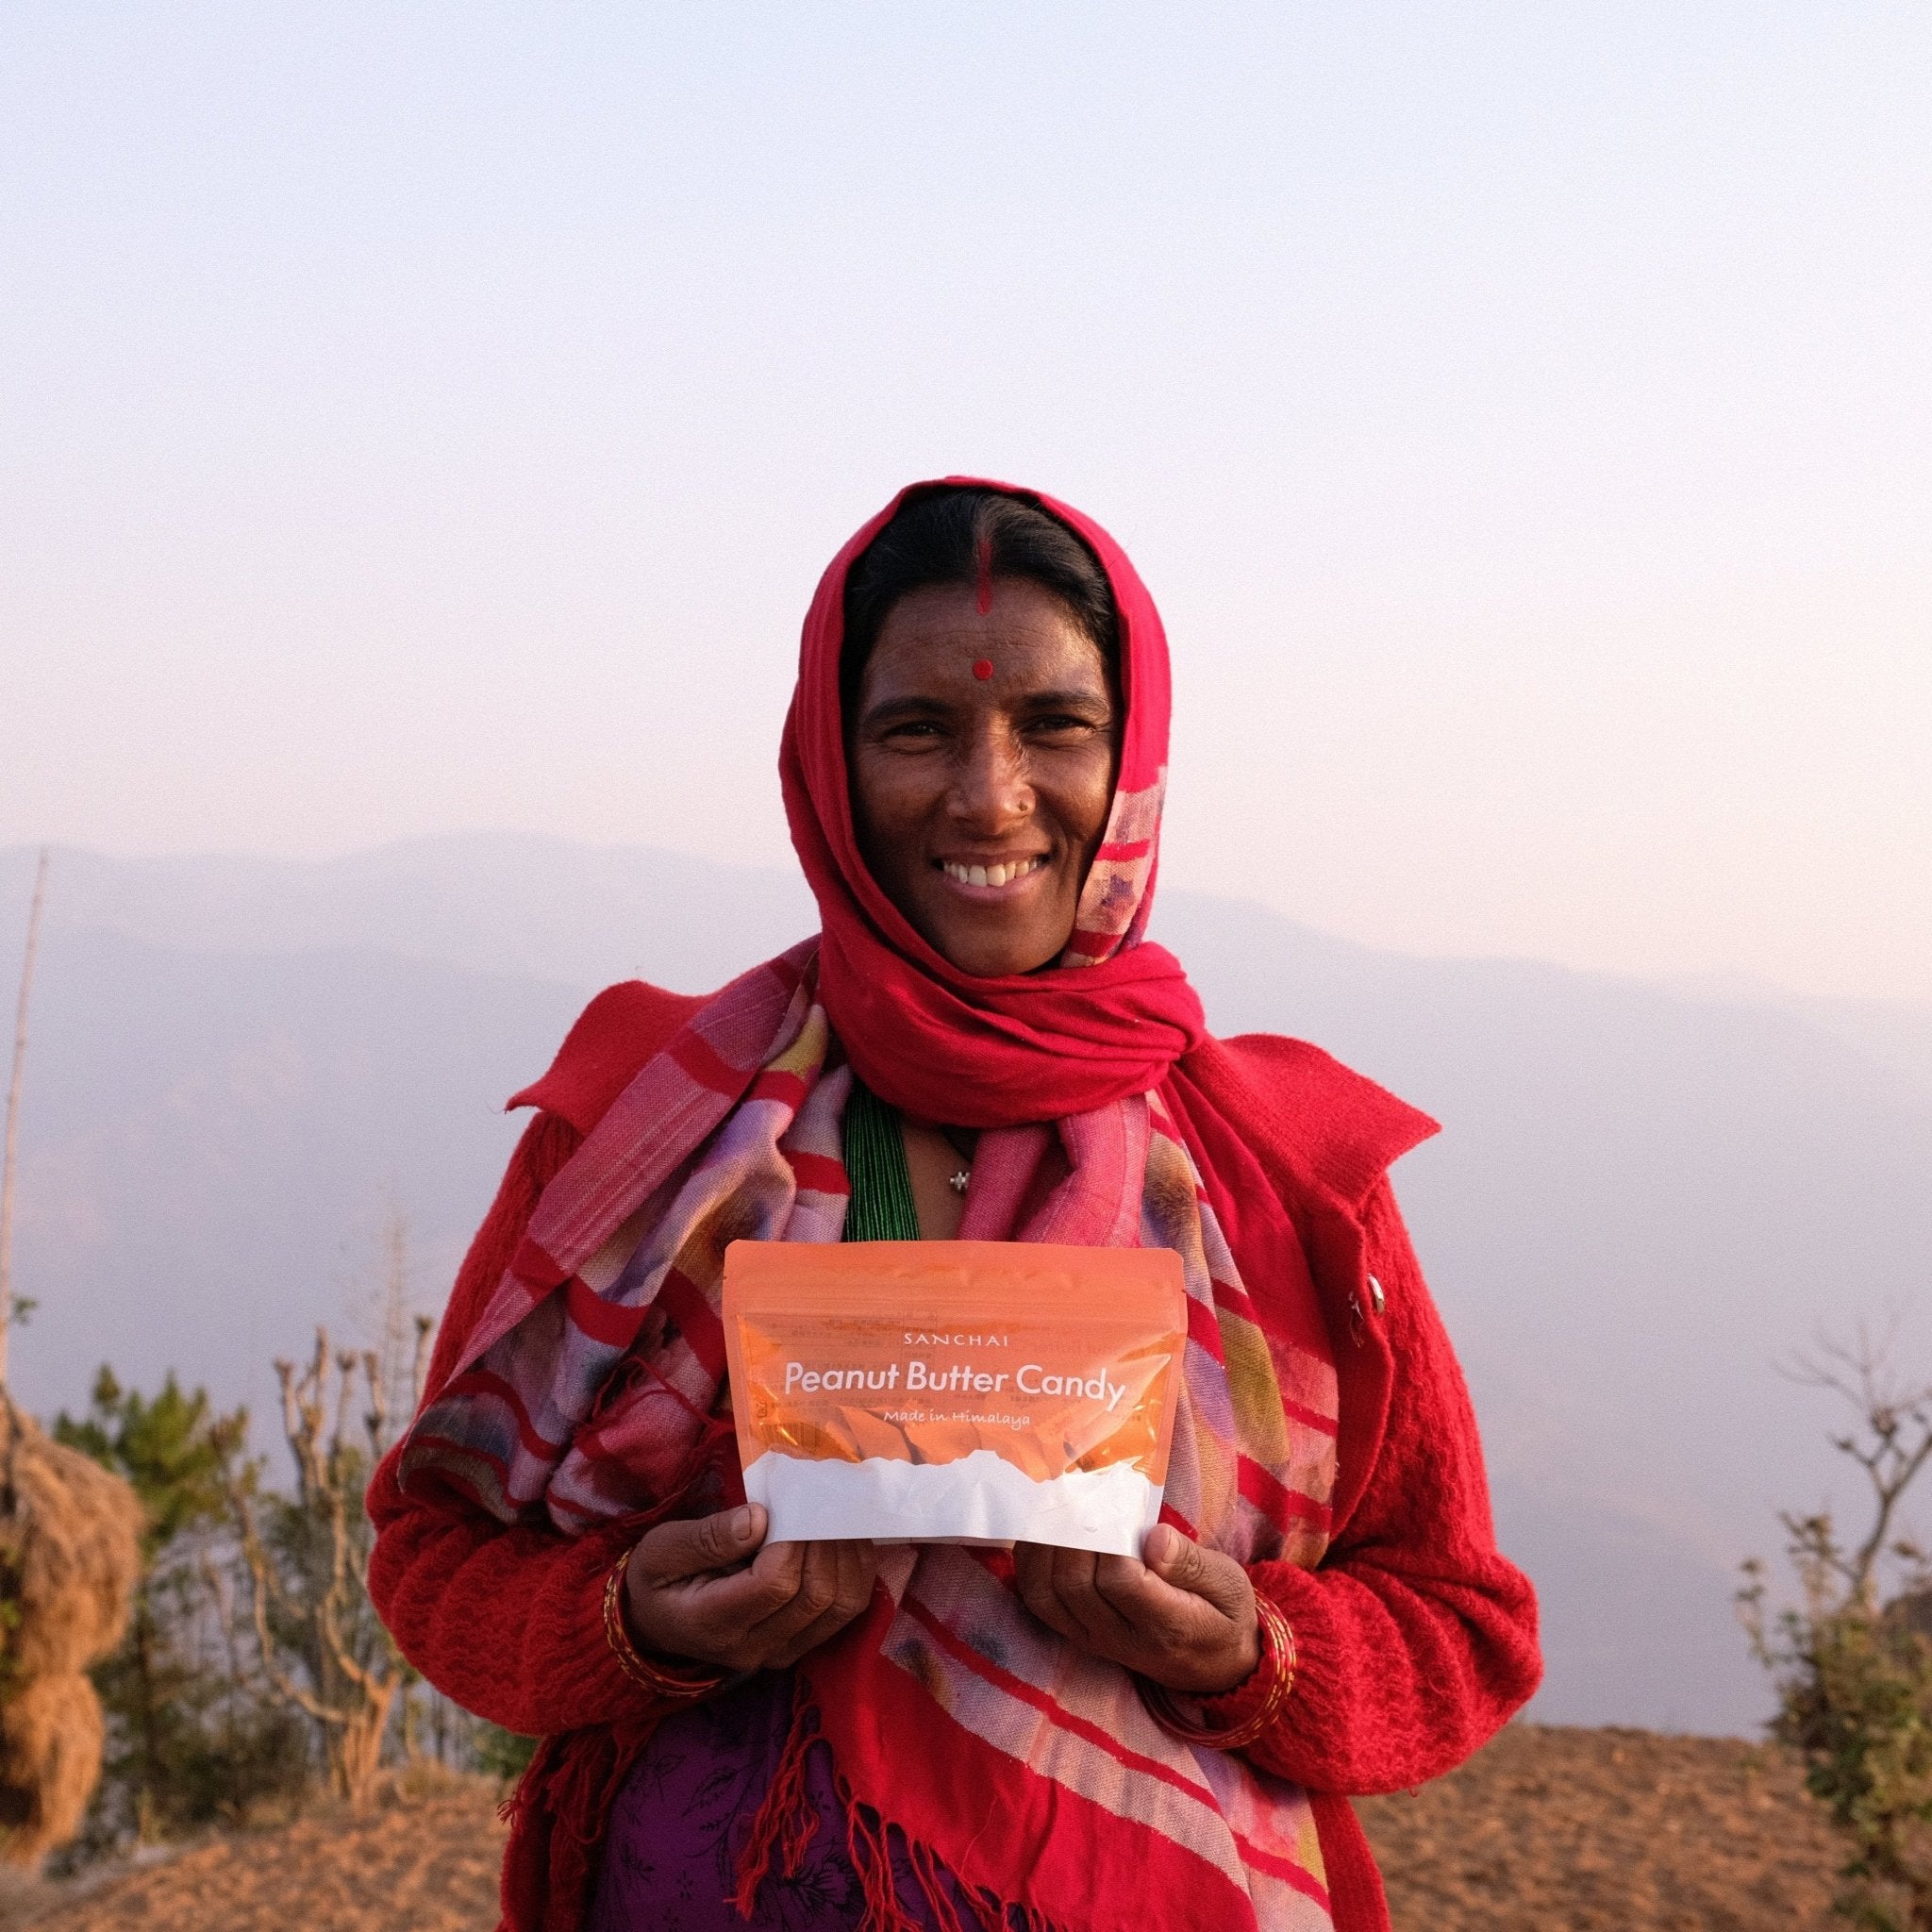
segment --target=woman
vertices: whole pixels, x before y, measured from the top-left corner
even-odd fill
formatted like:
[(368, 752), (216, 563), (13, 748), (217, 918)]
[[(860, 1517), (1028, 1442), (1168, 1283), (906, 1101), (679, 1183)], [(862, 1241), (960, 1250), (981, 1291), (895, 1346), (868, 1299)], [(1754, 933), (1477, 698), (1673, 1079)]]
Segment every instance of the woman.
[[(452, 1293), (423, 1412), (374, 1481), (372, 1592), (407, 1655), (458, 1703), (543, 1742), (517, 1795), (504, 1880), (508, 1926), (961, 1928), (1386, 1927), (1381, 1887), (1346, 1794), (1410, 1787), (1460, 1762), (1531, 1693), (1539, 1674), (1531, 1590), (1495, 1550), (1476, 1436), (1460, 1378), (1399, 1221), (1385, 1173), (1433, 1124), (1310, 1047), (1269, 1036), (1215, 1041), (1176, 960), (1145, 942), (1165, 774), (1169, 675), (1158, 616), (1123, 553), (1091, 521), (1038, 494), (954, 478), (907, 491), (834, 559), (810, 609), (780, 765), (793, 839), (821, 909), (823, 933), (704, 1002), (627, 984), (593, 1001), (544, 1078), (514, 1101), (539, 1109)], [(1140, 1560), (1040, 1548), (771, 1544), (738, 1479), (718, 1313), (723, 1248), (732, 1238), (831, 1241), (886, 1235), (1174, 1246), (1188, 1276), (1191, 1329), (1165, 1510)]]

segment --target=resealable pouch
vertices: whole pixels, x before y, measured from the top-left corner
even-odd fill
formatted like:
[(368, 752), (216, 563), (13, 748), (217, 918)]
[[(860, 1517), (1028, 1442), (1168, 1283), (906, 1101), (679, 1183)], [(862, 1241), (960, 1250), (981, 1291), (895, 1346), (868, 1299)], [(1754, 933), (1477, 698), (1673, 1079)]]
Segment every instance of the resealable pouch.
[(736, 1241), (724, 1255), (724, 1309), (731, 1399), (747, 1497), (768, 1509), (772, 1541), (857, 1539), (1045, 1544), (1137, 1556), (1161, 1507), (1187, 1331), (1181, 1258), (1173, 1250), (1074, 1247), (1018, 1242), (920, 1241), (836, 1244)]

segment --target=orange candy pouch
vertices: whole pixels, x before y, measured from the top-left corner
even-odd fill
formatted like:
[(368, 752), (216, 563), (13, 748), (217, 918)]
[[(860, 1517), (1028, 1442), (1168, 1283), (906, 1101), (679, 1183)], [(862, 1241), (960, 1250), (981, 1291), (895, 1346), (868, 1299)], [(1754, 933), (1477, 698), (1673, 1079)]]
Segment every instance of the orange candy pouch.
[(830, 1244), (737, 1241), (725, 1251), (724, 1309), (732, 1407), (747, 1496), (768, 1508), (772, 1540), (1027, 1541), (1135, 1556), (1159, 1515), (1188, 1327), (1180, 1257), (1172, 1250), (1070, 1247), (1011, 1242), (925, 1241)]

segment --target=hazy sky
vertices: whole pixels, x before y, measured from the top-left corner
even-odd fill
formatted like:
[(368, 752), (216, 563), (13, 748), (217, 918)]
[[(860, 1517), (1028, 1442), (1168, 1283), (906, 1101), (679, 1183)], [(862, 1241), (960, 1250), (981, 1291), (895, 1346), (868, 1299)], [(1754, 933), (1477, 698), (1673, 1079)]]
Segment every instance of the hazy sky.
[(1810, 991), (1932, 996), (1932, 8), (1872, 4), (1055, 5), (0, 5), (0, 844), (48, 838), (131, 851), (221, 848), (311, 855), (456, 827), (518, 827), (766, 860), (787, 851), (772, 763), (801, 612), (826, 557), (903, 480), (958, 468), (1031, 481), (1078, 501), (1124, 541), (1162, 605), (1175, 650), (1178, 706), (1168, 876), (1266, 901), (1326, 929), (1425, 952), (1512, 952), (1642, 973), (1744, 972)]

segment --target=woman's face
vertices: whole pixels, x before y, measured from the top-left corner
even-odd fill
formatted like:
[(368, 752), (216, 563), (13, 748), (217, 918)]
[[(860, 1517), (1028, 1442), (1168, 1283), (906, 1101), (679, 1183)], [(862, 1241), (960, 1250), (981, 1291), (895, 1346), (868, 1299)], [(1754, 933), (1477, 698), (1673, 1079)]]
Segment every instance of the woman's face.
[(908, 593), (891, 608), (865, 669), (849, 736), (853, 803), (859, 846), (875, 880), (917, 931), (956, 967), (980, 977), (1030, 972), (1058, 958), (1071, 935), (1081, 888), (1107, 822), (1116, 773), (1119, 712), (1102, 655), (1057, 596), (1027, 579), (996, 579), (990, 608), (982, 614), (973, 587), (938, 585)]

